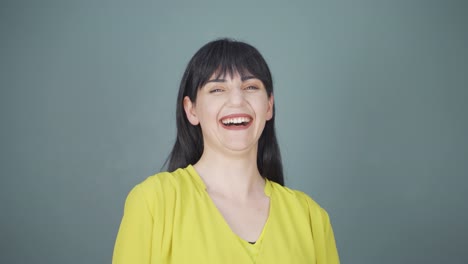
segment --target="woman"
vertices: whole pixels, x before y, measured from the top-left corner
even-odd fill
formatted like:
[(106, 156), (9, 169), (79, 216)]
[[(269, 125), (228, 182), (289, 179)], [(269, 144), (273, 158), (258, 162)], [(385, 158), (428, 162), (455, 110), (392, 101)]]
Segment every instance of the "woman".
[(334, 237), (327, 213), (306, 194), (284, 187), (281, 158), (274, 127), (274, 102), (272, 78), (268, 66), (259, 52), (248, 44), (227, 39), (222, 39), (208, 43), (199, 50), (190, 61), (182, 79), (177, 100), (177, 139), (169, 158), (169, 172), (163, 172), (149, 178), (135, 187), (127, 197), (124, 214), (115, 245), (113, 263), (237, 263), (339, 263)]

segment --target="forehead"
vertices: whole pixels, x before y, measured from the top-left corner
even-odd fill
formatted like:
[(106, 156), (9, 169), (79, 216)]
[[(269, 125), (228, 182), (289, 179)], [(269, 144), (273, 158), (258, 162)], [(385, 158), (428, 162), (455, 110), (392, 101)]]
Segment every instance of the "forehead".
[(243, 81), (245, 80), (252, 79), (258, 79), (258, 78), (249, 72), (247, 71), (240, 72), (236, 70), (230, 71), (225, 71), (223, 72), (219, 70), (215, 72), (208, 78), (207, 82), (211, 81), (212, 80), (227, 80), (239, 78)]
[(225, 77), (221, 76), (221, 77), (214, 76), (208, 80), (206, 81), (204, 86), (209, 86), (210, 84), (223, 83), (229, 82), (233, 82), (237, 79), (240, 79), (241, 82), (244, 82), (252, 80), (252, 81), (257, 82), (259, 82), (263, 87), (263, 82), (259, 79), (254, 76), (250, 75), (251, 76), (244, 76), (242, 77), (238, 75), (236, 75), (232, 77), (230, 76)]

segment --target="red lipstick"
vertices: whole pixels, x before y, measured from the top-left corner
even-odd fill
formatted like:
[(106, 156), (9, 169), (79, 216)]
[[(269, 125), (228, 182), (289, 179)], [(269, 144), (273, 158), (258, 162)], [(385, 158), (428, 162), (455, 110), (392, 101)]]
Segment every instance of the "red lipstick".
[(231, 114), (223, 117), (219, 120), (220, 123), (223, 128), (230, 130), (240, 130), (247, 129), (252, 124), (253, 118), (253, 117), (247, 114)]

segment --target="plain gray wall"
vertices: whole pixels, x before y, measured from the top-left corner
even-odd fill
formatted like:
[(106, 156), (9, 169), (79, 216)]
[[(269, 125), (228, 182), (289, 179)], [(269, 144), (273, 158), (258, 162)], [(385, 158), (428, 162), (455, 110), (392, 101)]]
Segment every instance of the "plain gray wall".
[(251, 43), (260, 50), (268, 62), (274, 75), (277, 112), (277, 127), (288, 186), (307, 192), (330, 213), (342, 263), (467, 263), (468, 229), (467, 193), (468, 157), (468, 5), (466, 1), (309, 1), (298, 3), (281, 3), (265, 0), (194, 3), (137, 1), (60, 1), (2, 2), (0, 12), (1, 159), (0, 214), (0, 263), (110, 263), (114, 243), (127, 193), (137, 183), (159, 171), (171, 148), (175, 132), (175, 101), (179, 82), (186, 64), (195, 51), (207, 42), (219, 37), (231, 37)]

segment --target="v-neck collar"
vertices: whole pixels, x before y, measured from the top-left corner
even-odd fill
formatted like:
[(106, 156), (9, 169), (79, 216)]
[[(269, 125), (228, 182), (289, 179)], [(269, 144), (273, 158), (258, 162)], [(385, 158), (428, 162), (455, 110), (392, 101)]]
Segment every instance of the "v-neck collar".
[(212, 211), (214, 211), (217, 216), (218, 220), (226, 230), (230, 233), (232, 238), (238, 241), (240, 243), (237, 243), (250, 258), (251, 256), (247, 251), (249, 247), (255, 247), (257, 252), (254, 260), (253, 258), (253, 263), (256, 263), (258, 256), (260, 256), (261, 250), (263, 246), (263, 238), (268, 231), (268, 227), (274, 212), (273, 207), (272, 183), (267, 179), (265, 177), (265, 183), (264, 192), (269, 198), (269, 210), (267, 219), (264, 224), (260, 235), (257, 240), (255, 244), (251, 244), (247, 241), (238, 236), (231, 228), (207, 192), (207, 188), (201, 177), (192, 165), (188, 165), (186, 169), (191, 177), (194, 181), (198, 187), (202, 189), (204, 194), (209, 202)]
[[(197, 172), (193, 166), (194, 165), (189, 164), (186, 168), (186, 170), (190, 173), (188, 174), (192, 177), (199, 187), (206, 191), (207, 188), (201, 177), (198, 172)], [(264, 192), (269, 198), (270, 196), (270, 203), (271, 205), (272, 184), (267, 178), (263, 178), (265, 179), (265, 183)]]

